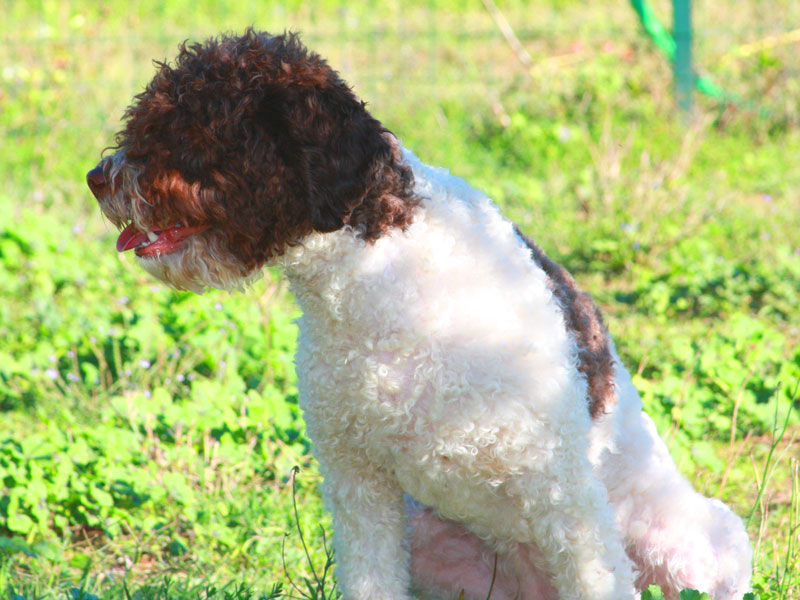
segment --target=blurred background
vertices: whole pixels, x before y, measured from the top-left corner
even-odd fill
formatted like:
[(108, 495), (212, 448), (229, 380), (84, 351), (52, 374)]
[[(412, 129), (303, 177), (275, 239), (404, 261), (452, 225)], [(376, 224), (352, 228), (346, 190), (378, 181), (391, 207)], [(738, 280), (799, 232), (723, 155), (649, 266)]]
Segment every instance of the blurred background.
[[(331, 574), (321, 582), (330, 530), (317, 490), (319, 480), (297, 404), (292, 359), (297, 311), (279, 273), (271, 271), (246, 294), (193, 294), (168, 291), (114, 250), (115, 231), (102, 218), (83, 180), (118, 131), (124, 108), (156, 72), (152, 60), (171, 61), (179, 44), (252, 26), (272, 32), (295, 31), (349, 81), (374, 114), (425, 162), (448, 168), (484, 190), (601, 304), (619, 350), (676, 461), (695, 486), (728, 502), (746, 519), (756, 550), (755, 590), (763, 598), (797, 598), (800, 593), (800, 490), (797, 476), (800, 356), (800, 0), (631, 1), (622, 0), (244, 1), (181, 0), (116, 3), (58, 0), (0, 1), (0, 376), (0, 598), (264, 598), (280, 593), (323, 599), (337, 596)], [(691, 8), (691, 65), (700, 80), (683, 70), (692, 92), (691, 108), (678, 106), (673, 59), (690, 47), (671, 31), (677, 4)], [(291, 467), (302, 466), (293, 498)]]

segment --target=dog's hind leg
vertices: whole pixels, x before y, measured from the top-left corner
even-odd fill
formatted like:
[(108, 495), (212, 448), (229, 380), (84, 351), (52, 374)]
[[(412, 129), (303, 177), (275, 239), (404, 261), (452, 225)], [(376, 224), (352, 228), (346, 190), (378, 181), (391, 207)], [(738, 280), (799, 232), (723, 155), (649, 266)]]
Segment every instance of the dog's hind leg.
[[(575, 445), (571, 450), (559, 449), (570, 456), (554, 455), (551, 460), (521, 469), (519, 464), (496, 464), (497, 473), (513, 473), (501, 483), (490, 483), (491, 475), (485, 472), (479, 477), (463, 478), (438, 471), (437, 492), (426, 495), (425, 475), (417, 472), (414, 480), (400, 472), (401, 484), (424, 503), (435, 508), (438, 516), (461, 524), (501, 556), (513, 570), (524, 565), (515, 558), (521, 547), (536, 548), (537, 568), (549, 575), (548, 579), (560, 600), (619, 600), (632, 598), (634, 594), (632, 564), (626, 554), (604, 486), (594, 477), (589, 459), (580, 453), (582, 443), (562, 439), (564, 446)], [(540, 600), (537, 591), (521, 589), (519, 597)], [(456, 550), (472, 557), (476, 551), (468, 545)], [(436, 573), (433, 563), (427, 573)], [(494, 456), (495, 461), (502, 461), (502, 457)]]
[[(609, 504), (605, 489), (591, 474), (587, 459), (584, 476), (576, 478), (554, 478), (549, 481), (538, 472), (526, 477), (517, 477), (509, 483), (508, 492), (510, 504), (519, 516), (515, 525), (509, 531), (499, 531), (499, 548), (506, 538), (515, 543), (531, 544), (541, 553), (543, 566), (551, 576), (551, 582), (561, 600), (619, 600), (634, 597), (633, 566), (625, 551), (622, 538), (616, 527), (612, 508)], [(489, 535), (503, 517), (500, 513), (489, 530), (478, 535)], [(580, 459), (573, 463), (574, 472), (580, 470)]]
[(600, 457), (600, 472), (616, 509), (618, 525), (625, 535), (628, 552), (639, 568), (637, 586), (640, 590), (655, 582), (661, 586), (667, 598), (677, 599), (681, 589), (690, 588), (709, 593), (716, 600), (737, 600), (748, 590), (751, 570), (751, 548), (742, 522), (724, 503), (698, 494), (677, 469), (649, 416), (642, 412), (641, 402), (627, 372), (619, 365), (617, 376), (618, 404), (602, 426), (609, 430), (606, 435), (613, 440), (608, 451)]

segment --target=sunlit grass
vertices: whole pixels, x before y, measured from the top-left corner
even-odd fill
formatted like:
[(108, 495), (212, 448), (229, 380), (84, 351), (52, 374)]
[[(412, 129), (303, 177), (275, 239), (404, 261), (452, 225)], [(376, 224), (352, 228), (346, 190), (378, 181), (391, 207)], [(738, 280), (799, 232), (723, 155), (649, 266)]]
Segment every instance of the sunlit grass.
[[(244, 294), (195, 296), (166, 290), (113, 250), (116, 232), (102, 219), (84, 184), (84, 175), (112, 141), (125, 105), (153, 74), (152, 60), (172, 57), (179, 42), (253, 25), (273, 31), (296, 29), (343, 73), (379, 118), (425, 161), (448, 167), (485, 190), (555, 258), (564, 263), (602, 304), (620, 353), (633, 373), (648, 408), (685, 474), (705, 492), (719, 495), (744, 517), (751, 513), (750, 534), (758, 546), (755, 588), (766, 599), (796, 598), (800, 592), (798, 539), (797, 410), (790, 393), (800, 374), (800, 237), (800, 95), (795, 44), (738, 58), (736, 47), (800, 25), (800, 4), (780, 0), (764, 11), (757, 2), (696, 4), (697, 65), (728, 88), (768, 109), (765, 113), (698, 100), (698, 114), (688, 122), (674, 113), (669, 67), (641, 35), (625, 2), (499, 2), (537, 65), (531, 73), (522, 67), (479, 2), (232, 2), (98, 3), (54, 1), (7, 3), (0, 18), (0, 214), (0, 470), (0, 596), (12, 588), (24, 598), (79, 598), (79, 590), (104, 598), (267, 598), (277, 584), (314, 578), (293, 523), (290, 472), (295, 463), (303, 467), (297, 498), (300, 519), (314, 564), (326, 561), (319, 525), (329, 526), (316, 488), (319, 481), (297, 409), (292, 360), (297, 310), (276, 272)], [(790, 424), (770, 456), (775, 405)], [(669, 20), (670, 2), (656, 2), (658, 10)]]

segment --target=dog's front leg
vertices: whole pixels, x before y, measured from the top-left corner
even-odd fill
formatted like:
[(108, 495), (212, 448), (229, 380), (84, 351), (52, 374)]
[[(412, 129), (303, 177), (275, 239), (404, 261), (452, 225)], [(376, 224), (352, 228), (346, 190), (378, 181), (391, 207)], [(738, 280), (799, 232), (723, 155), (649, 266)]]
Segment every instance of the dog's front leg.
[(405, 507), (402, 492), (393, 477), (362, 456), (337, 448), (335, 452), (321, 452), (321, 469), (324, 475), (323, 491), (326, 503), (333, 516), (334, 528), (334, 547), (336, 554), (338, 581), (346, 600), (409, 600), (409, 553), (405, 543), (406, 533)]

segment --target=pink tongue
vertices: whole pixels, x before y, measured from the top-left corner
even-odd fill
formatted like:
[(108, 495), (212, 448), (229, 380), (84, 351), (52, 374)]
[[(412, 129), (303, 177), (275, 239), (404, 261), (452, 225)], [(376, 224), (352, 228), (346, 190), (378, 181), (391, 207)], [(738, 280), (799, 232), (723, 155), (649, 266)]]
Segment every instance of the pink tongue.
[(138, 230), (131, 224), (126, 227), (121, 233), (117, 241), (116, 246), (118, 252), (123, 252), (136, 247), (149, 240), (148, 239), (145, 233)]

